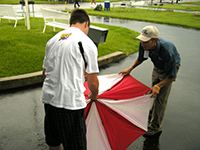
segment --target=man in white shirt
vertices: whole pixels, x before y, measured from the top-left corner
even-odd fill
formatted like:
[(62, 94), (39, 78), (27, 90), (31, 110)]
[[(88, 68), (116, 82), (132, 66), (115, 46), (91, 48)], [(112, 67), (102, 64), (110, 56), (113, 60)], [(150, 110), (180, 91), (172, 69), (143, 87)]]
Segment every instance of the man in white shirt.
[[(97, 74), (99, 72), (97, 60), (97, 48), (91, 39), (87, 35), (89, 30), (90, 20), (88, 15), (86, 11), (82, 9), (76, 9), (71, 13), (70, 22), (70, 27), (60, 32), (50, 39), (47, 43), (45, 56), (43, 64), (43, 74), (45, 78), (43, 85), (43, 90), (41, 99), (45, 106), (45, 130), (46, 142), (49, 146), (49, 149), (55, 149), (61, 150), (61, 143), (65, 149), (76, 150), (86, 150), (86, 129), (84, 111), (85, 106), (86, 108), (86, 103), (84, 95), (85, 88), (84, 88), (83, 84), (85, 80), (84, 75), (84, 69), (87, 74), (88, 87), (90, 88), (91, 92), (89, 96), (91, 100), (96, 100), (98, 96), (98, 88), (99, 84)], [(80, 49), (82, 45), (84, 51), (82, 56)]]

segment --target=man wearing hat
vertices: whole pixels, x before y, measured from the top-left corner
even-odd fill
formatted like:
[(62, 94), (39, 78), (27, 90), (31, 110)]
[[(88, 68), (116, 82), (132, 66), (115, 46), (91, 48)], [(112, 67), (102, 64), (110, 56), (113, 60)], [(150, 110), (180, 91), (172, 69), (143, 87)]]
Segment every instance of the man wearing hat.
[(169, 96), (172, 84), (172, 82), (176, 80), (178, 70), (180, 66), (180, 60), (181, 62), (180, 56), (174, 44), (162, 38), (158, 37), (159, 33), (158, 29), (154, 26), (148, 26), (144, 27), (141, 34), (137, 37), (135, 37), (141, 41), (139, 47), (139, 55), (138, 57), (133, 64), (129, 68), (122, 71), (121, 72), (124, 76), (129, 74), (132, 70), (150, 57), (150, 58), (154, 65), (152, 76), (152, 87), (150, 91), (149, 92), (154, 99), (154, 101), (150, 110), (149, 117), (149, 122), (148, 131), (145, 135), (149, 136), (153, 135), (162, 131), (162, 122), (167, 105), (167, 101)]

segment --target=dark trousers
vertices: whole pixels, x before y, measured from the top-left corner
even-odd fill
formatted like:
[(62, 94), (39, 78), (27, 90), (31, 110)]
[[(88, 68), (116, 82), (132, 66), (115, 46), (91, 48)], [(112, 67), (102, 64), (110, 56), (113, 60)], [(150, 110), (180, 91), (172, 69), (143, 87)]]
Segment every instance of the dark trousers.
[(44, 125), (46, 143), (50, 146), (55, 147), (60, 145), (61, 144), (63, 145), (64, 149), (69, 150), (85, 150), (87, 149), (86, 138), (86, 129), (85, 118), (84, 109), (76, 110), (69, 110), (62, 108), (57, 108), (51, 105), (47, 104), (44, 105), (45, 109), (45, 127)]
[(78, 2), (78, 0), (75, 0), (74, 5), (74, 7), (75, 9), (77, 4), (79, 8), (80, 6)]

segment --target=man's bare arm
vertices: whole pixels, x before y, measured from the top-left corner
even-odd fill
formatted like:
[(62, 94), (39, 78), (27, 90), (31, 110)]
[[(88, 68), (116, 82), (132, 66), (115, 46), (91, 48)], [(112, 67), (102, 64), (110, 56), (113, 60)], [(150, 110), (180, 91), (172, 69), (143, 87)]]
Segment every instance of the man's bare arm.
[(98, 96), (99, 81), (98, 80), (97, 73), (93, 73), (91, 74), (87, 74), (87, 78), (88, 86), (91, 92), (89, 95), (90, 99), (92, 100), (96, 100)]

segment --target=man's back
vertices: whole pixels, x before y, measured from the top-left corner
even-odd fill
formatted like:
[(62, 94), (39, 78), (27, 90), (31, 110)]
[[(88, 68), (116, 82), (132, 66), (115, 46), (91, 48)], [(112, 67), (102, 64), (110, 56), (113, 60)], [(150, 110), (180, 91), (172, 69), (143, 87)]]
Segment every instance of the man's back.
[[(60, 107), (68, 109), (80, 109), (86, 107), (85, 98), (83, 94), (85, 89), (83, 85), (84, 79), (85, 81), (84, 74), (84, 61), (79, 48), (78, 42), (80, 41), (87, 47), (85, 52), (86, 60), (89, 61), (87, 58), (90, 58), (90, 53), (97, 56), (97, 52), (96, 48), (94, 44), (80, 29), (73, 27), (68, 29), (60, 32), (48, 41), (46, 48), (46, 53), (44, 62), (43, 66), (46, 70), (46, 78), (44, 82), (42, 99), (44, 103), (48, 103), (56, 107)], [(88, 43), (92, 48), (88, 50)]]

